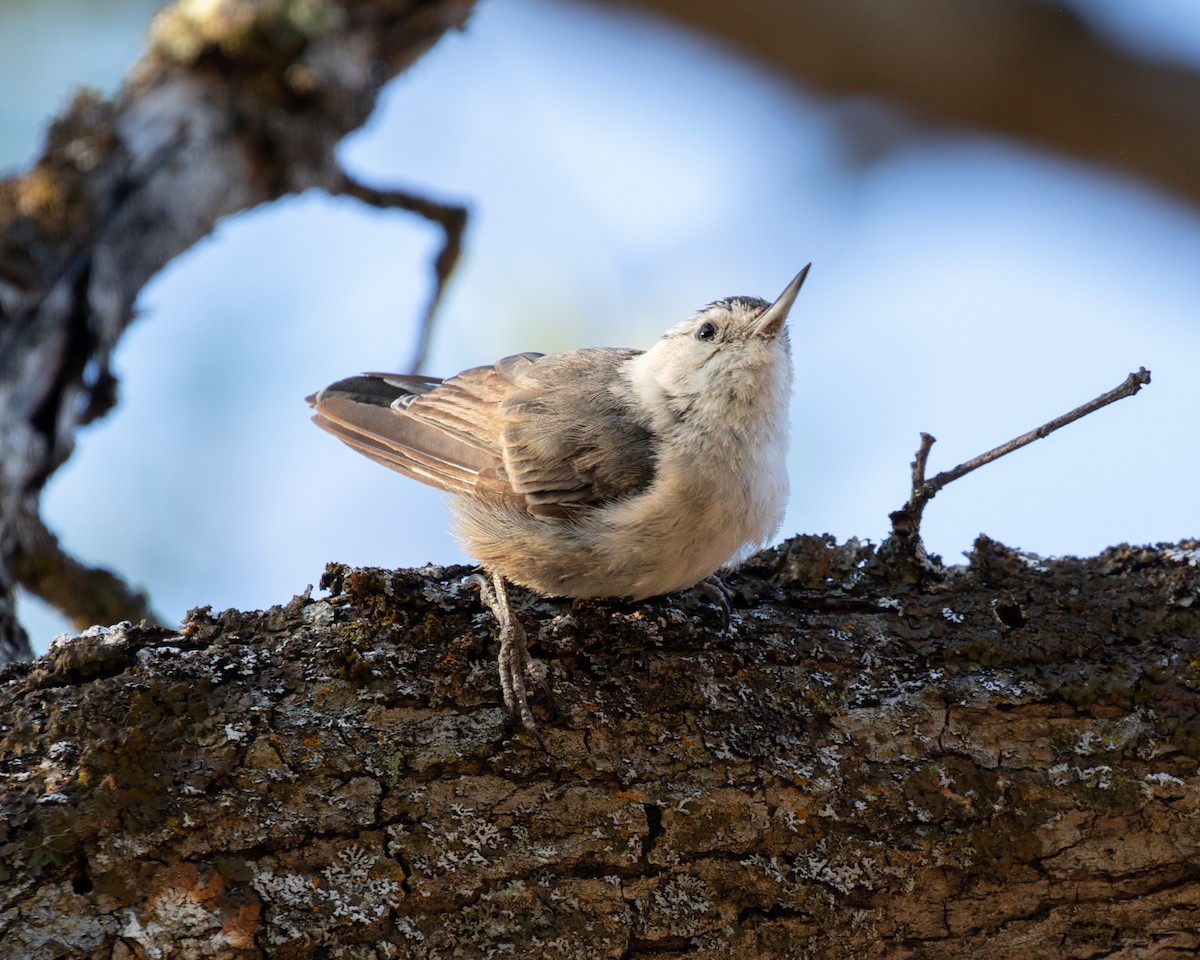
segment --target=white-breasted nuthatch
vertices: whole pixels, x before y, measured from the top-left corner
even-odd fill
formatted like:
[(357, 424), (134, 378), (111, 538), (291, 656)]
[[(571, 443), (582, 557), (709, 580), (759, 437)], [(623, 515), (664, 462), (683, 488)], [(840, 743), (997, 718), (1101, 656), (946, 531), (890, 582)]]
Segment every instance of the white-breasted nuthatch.
[(788, 492), (786, 461), (792, 368), (785, 320), (811, 265), (800, 271), (773, 304), (751, 296), (720, 299), (669, 330), (651, 349), (595, 348), (550, 355), (523, 353), (443, 379), (416, 375), (367, 374), (338, 381), (308, 398), (317, 425), (384, 466), (452, 493), (451, 509), (464, 551), (483, 566), (490, 579), (474, 577), (500, 626), (499, 670), (505, 705), (536, 735), (523, 678), (529, 663), (524, 630), (508, 606), (507, 581), (546, 596), (643, 599), (695, 586), (765, 545), (781, 525)]

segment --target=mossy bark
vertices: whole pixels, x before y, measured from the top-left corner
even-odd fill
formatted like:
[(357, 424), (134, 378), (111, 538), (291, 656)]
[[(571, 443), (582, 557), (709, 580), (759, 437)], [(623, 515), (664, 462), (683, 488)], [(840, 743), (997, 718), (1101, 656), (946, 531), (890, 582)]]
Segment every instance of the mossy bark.
[(1038, 560), (981, 538), (966, 565), (920, 585), (889, 584), (858, 545), (802, 537), (759, 557), (735, 578), (735, 627), (723, 636), (716, 610), (679, 596), (641, 604), (523, 600), (518, 607), (548, 681), (533, 700), (546, 751), (513, 726), (500, 704), (490, 624), (456, 570), (388, 571), (330, 566), (324, 600), (304, 596), (266, 612), (195, 613), (181, 631), (127, 627), (93, 631), (0, 675), (0, 955), (18, 957), (670, 957), (1160, 957), (1200, 951), (1200, 544), (1113, 549), (1094, 559)]

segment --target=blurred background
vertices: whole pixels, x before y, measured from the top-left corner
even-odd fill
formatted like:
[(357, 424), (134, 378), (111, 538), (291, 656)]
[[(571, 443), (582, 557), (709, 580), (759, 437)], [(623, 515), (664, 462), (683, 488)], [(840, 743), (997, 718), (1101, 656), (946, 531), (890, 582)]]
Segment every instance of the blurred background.
[[(886, 97), (816, 91), (751, 49), (643, 7), (532, 0), (483, 0), (465, 32), (448, 37), (385, 90), (373, 120), (343, 143), (344, 167), (372, 186), (404, 188), (471, 207), (465, 252), (443, 306), (425, 371), (442, 376), (522, 350), (555, 351), (595, 345), (644, 346), (710, 300), (739, 293), (773, 298), (806, 261), (815, 264), (790, 321), (798, 379), (793, 404), (792, 499), (780, 538), (803, 532), (880, 540), (908, 492), (909, 466), (922, 429), (936, 435), (929, 473), (948, 468), (1110, 389), (1141, 364), (1154, 372), (1150, 388), (949, 486), (928, 508), (923, 529), (929, 549), (956, 563), (979, 533), (1036, 553), (1090, 555), (1118, 542), (1149, 543), (1199, 536), (1200, 217), (1196, 201), (1152, 181), (1011, 137), (933, 122)], [(462, 562), (438, 494), (361, 458), (309, 424), (305, 394), (358, 370), (403, 369), (411, 357), (441, 232), (416, 217), (308, 194), (231, 219), (151, 282), (115, 360), (122, 400), (111, 416), (80, 433), (78, 450), (47, 486), (43, 515), (73, 555), (112, 568), (143, 589), (169, 623), (194, 606), (264, 608), (317, 582), (327, 561), (398, 566)], [(0, 176), (21, 171), (37, 154), (46, 125), (81, 84), (112, 93), (140, 52), (156, 3), (145, 0), (0, 0)], [(1191, 0), (1076, 0), (1071, 6), (1100, 40), (1147, 64), (1200, 66), (1200, 5)], [(21, 615), (38, 653), (67, 625), (36, 599), (21, 595)], [(1139, 150), (1137, 117), (1129, 117), (1129, 150)], [(935, 78), (952, 92), (955, 74)]]

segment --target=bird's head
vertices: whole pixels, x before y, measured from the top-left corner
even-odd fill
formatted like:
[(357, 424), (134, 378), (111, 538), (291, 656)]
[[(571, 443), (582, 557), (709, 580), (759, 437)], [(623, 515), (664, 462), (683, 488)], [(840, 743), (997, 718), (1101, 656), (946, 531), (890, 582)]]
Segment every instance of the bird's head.
[(633, 385), (658, 421), (681, 421), (699, 417), (745, 418), (774, 415), (781, 404), (786, 407), (791, 381), (791, 366), (786, 319), (811, 265), (805, 266), (772, 304), (755, 297), (731, 297), (713, 302), (691, 317), (668, 330), (661, 339), (634, 362)]

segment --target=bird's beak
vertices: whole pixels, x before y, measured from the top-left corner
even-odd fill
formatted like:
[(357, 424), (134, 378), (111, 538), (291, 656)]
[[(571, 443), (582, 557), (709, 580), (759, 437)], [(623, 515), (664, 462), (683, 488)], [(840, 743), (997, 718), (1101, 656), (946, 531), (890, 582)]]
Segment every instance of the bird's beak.
[(811, 267), (811, 263), (804, 267), (788, 285), (772, 305), (768, 307), (756, 321), (754, 331), (757, 336), (772, 339), (776, 338), (782, 330), (790, 310), (803, 283)]

